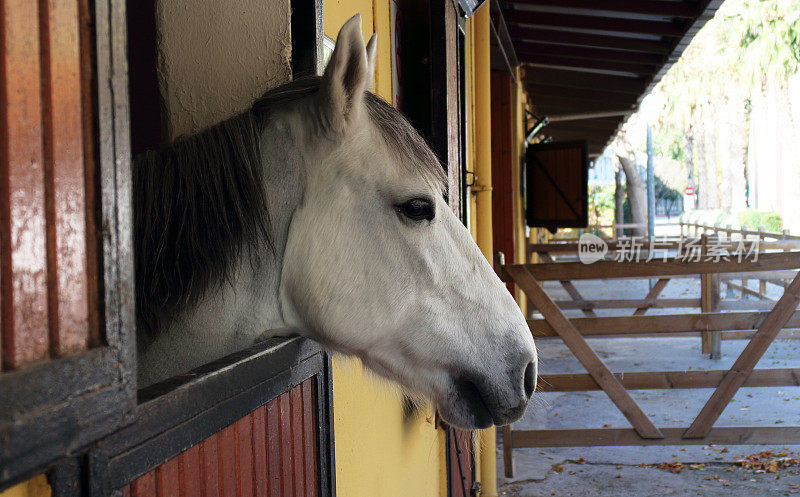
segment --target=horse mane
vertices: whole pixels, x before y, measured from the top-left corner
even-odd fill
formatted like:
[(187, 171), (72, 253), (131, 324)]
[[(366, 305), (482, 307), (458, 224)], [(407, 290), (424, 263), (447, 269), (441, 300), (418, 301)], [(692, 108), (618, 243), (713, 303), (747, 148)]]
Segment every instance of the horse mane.
[[(251, 267), (260, 264), (263, 244), (274, 252), (270, 219), (261, 163), (260, 138), (270, 113), (279, 105), (300, 99), (317, 91), (321, 81), (320, 76), (300, 79), (268, 91), (249, 110), (193, 135), (181, 137), (162, 149), (143, 153), (135, 159), (133, 167), (134, 234), (137, 322), (145, 336), (153, 338), (168, 317), (199, 301), (210, 287), (232, 281), (241, 251), (248, 250)], [(444, 171), (425, 141), (399, 112), (375, 95), (367, 93), (367, 111), (393, 150), (411, 159), (403, 164), (417, 164), (418, 171), (444, 185)]]

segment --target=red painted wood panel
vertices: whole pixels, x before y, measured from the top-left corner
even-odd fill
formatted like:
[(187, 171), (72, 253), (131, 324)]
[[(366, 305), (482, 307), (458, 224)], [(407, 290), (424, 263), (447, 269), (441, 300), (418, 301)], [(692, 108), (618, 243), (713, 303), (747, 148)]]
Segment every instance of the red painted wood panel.
[(202, 443), (203, 457), (203, 470), (202, 480), (204, 484), (204, 497), (217, 497), (221, 494), (221, 490), (219, 477), (218, 454), (217, 446), (218, 448), (217, 433), (208, 438)]
[(185, 497), (203, 495), (204, 489), (204, 483), (202, 469), (203, 462), (201, 450), (201, 444), (192, 447), (185, 452), (178, 458), (181, 464), (180, 471), (180, 480), (181, 496)]
[(282, 495), (281, 484), (280, 437), (280, 420), (278, 398), (267, 404), (267, 444), (269, 496), (273, 497)]
[(96, 239), (88, 234), (86, 222), (93, 219), (94, 205), (92, 196), (94, 179), (91, 83), (92, 79), (91, 48), (92, 29), (87, 0), (5, 0), (0, 6), (0, 352), (2, 369), (11, 370), (48, 357), (59, 357), (87, 349), (92, 328), (99, 329), (97, 310), (97, 289), (89, 289), (89, 282), (97, 279), (96, 255)]
[(278, 398), (278, 404), (280, 420), (280, 424), (278, 428), (280, 433), (279, 458), (281, 465), (281, 495), (295, 495), (294, 478), (294, 459), (292, 439), (292, 424), (290, 404), (290, 394), (284, 394)]
[(290, 392), (291, 426), (292, 456), (295, 491), (295, 495), (307, 495), (305, 488), (304, 468), (305, 464), (304, 453), (303, 409), (301, 388), (295, 388)]
[(156, 469), (156, 475), (157, 493), (159, 497), (180, 497), (179, 458), (174, 458)]
[(82, 104), (82, 89), (78, 2), (74, 0), (44, 0), (40, 2), (43, 98), (44, 156), (46, 206), (50, 325), (50, 355), (57, 357), (86, 349), (88, 345), (88, 315), (86, 261), (85, 200)]
[(156, 484), (156, 471), (154, 470), (144, 475), (133, 482), (130, 486), (130, 492), (132, 497), (154, 497), (157, 495)]
[(0, 5), (2, 25), (0, 68), (0, 185), (0, 267), (2, 273), (2, 345), (4, 369), (13, 369), (48, 356), (47, 278), (45, 228), (45, 206), (39, 28), (37, 3), (26, 0), (6, 0)]
[(253, 429), (253, 465), (254, 487), (254, 495), (258, 497), (268, 497), (268, 477), (267, 454), (267, 440), (266, 435), (267, 431), (266, 416), (266, 407), (263, 406), (252, 413)]
[[(303, 422), (304, 450), (303, 450), (305, 482), (317, 482), (317, 466), (316, 462), (317, 446), (316, 414), (315, 403), (316, 397), (314, 391), (314, 384), (308, 381), (301, 384), (303, 408), (302, 410)], [(317, 493), (317, 485), (306, 485), (306, 494), (310, 497), (316, 497)]]
[(218, 440), (219, 469), (221, 493), (222, 497), (234, 497), (237, 495), (236, 482), (236, 470), (235, 435), (233, 425), (229, 425), (219, 433)]
[(451, 428), (450, 437), (450, 465), (451, 495), (454, 497), (469, 497), (471, 494), (471, 488), (473, 484), (473, 465), (472, 432), (470, 431)]
[(254, 451), (252, 435), (252, 426), (254, 413), (241, 419), (235, 423), (236, 447), (237, 480), (237, 486), (238, 490), (237, 495), (245, 497), (253, 497), (254, 476), (253, 471)]
[(312, 378), (302, 384), (264, 405), (215, 434), (127, 485), (122, 491), (136, 497), (305, 497), (317, 495), (318, 477), (317, 465), (316, 394)]

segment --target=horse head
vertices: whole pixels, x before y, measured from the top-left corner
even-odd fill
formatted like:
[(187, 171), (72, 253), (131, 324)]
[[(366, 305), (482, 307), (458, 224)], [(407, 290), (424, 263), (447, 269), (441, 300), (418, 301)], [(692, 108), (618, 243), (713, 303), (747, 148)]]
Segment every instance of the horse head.
[(359, 15), (344, 24), (317, 93), (304, 101), (291, 124), (305, 162), (303, 200), (291, 221), (281, 272), (280, 305), (286, 323), (334, 350), (359, 356), (370, 369), (432, 399), (445, 421), (462, 428), (478, 428), (509, 423), (521, 417), (535, 388), (537, 367), (534, 343), (522, 313), (465, 228), (444, 200), (444, 171), (430, 148), (399, 112), (370, 93), (376, 50), (375, 35), (364, 46)]

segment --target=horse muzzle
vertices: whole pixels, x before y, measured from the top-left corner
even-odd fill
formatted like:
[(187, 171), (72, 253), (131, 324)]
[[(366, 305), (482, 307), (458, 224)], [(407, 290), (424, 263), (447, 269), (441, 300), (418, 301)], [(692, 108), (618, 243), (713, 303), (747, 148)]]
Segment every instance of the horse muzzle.
[(516, 421), (522, 417), (536, 388), (537, 364), (535, 358), (524, 361), (520, 367), (516, 367), (497, 378), (493, 375), (463, 375), (455, 379), (446, 402), (439, 405), (439, 411), (446, 422), (463, 429), (478, 429), (487, 428), (493, 425), (502, 426)]

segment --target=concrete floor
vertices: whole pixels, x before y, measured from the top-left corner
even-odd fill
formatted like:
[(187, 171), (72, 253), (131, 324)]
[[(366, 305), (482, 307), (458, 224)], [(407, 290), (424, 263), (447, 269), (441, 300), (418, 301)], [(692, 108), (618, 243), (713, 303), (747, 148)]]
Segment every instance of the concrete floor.
[[(498, 446), (498, 475), (501, 495), (522, 497), (545, 496), (587, 497), (626, 496), (780, 496), (800, 493), (800, 467), (795, 466), (772, 473), (754, 473), (733, 463), (744, 456), (766, 450), (787, 451), (789, 456), (800, 458), (800, 446), (699, 446), (674, 447), (615, 447), (514, 449), (516, 475), (510, 479), (503, 478), (502, 450)], [(700, 354), (700, 337), (658, 338), (589, 338), (588, 343), (613, 371), (703, 370), (729, 368), (747, 342), (743, 340), (727, 340), (722, 343), (723, 359), (713, 360)], [(538, 393), (524, 418), (514, 425), (515, 429), (630, 427), (627, 421), (603, 392)], [(742, 388), (717, 421), (717, 426), (749, 426), (800, 425), (800, 388)], [(711, 393), (711, 389), (695, 390), (632, 390), (631, 395), (659, 427), (687, 426), (697, 414)], [(560, 340), (547, 338), (538, 340), (541, 373), (584, 372), (583, 368)], [(649, 288), (646, 279), (624, 283), (575, 282), (585, 298), (642, 298)], [(800, 367), (800, 340), (776, 340), (758, 364), (759, 368)], [(685, 279), (671, 281), (662, 295), (666, 297), (699, 296), (699, 281)], [(679, 474), (649, 466), (677, 460), (686, 466)], [(545, 288), (556, 300), (569, 298), (556, 283), (546, 283)], [(631, 314), (627, 311), (598, 311), (599, 315)], [(649, 311), (653, 313), (676, 313), (681, 311), (673, 309)]]

